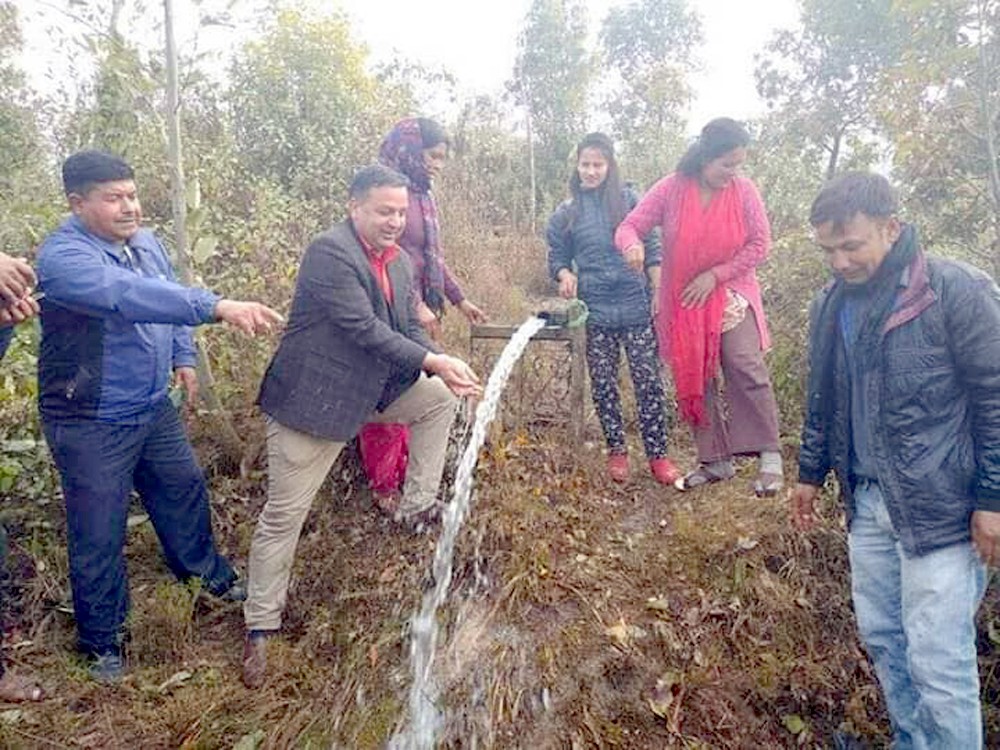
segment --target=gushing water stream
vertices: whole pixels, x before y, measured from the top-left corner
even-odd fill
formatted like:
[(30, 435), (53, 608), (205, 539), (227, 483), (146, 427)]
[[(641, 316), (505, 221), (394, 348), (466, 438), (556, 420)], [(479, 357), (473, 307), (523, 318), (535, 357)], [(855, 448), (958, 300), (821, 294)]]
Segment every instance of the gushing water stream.
[(390, 750), (432, 750), (443, 720), (436, 706), (437, 690), (432, 671), (438, 636), (437, 611), (445, 602), (452, 577), (454, 548), (459, 531), (469, 512), (475, 466), (486, 436), (486, 430), (496, 415), (501, 395), (514, 367), (533, 335), (545, 325), (545, 320), (533, 316), (519, 327), (503, 350), (489, 378), (477, 410), (469, 441), (459, 462), (454, 483), (452, 502), (445, 506), (442, 517), (442, 526), (432, 565), (434, 586), (424, 594), (421, 607), (411, 620), (411, 649), (412, 681), (409, 697), (409, 726), (394, 736), (389, 744)]

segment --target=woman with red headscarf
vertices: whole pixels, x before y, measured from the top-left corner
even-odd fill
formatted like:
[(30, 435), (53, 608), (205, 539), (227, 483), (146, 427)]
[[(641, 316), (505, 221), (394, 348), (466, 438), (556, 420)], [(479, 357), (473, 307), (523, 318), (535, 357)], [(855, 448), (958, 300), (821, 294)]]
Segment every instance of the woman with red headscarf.
[[(407, 254), (412, 265), (418, 317), (433, 341), (439, 341), (441, 334), (440, 321), (447, 301), (456, 307), (471, 323), (480, 324), (487, 321), (482, 310), (465, 297), (459, 285), (446, 265), (441, 247), (438, 208), (432, 189), (434, 179), (438, 177), (448, 157), (449, 141), (444, 129), (435, 121), (425, 118), (407, 118), (397, 123), (384, 139), (379, 150), (379, 162), (406, 176), (410, 180), (409, 203), (404, 231), (397, 243)], [(402, 425), (368, 424), (362, 430), (358, 439), (362, 460), (377, 505), (384, 511), (393, 512), (404, 477), (408, 457), (406, 428)]]
[(763, 353), (771, 345), (755, 268), (766, 258), (770, 245), (770, 230), (764, 206), (753, 182), (737, 174), (745, 159), (750, 134), (735, 120), (720, 118), (709, 122), (678, 164), (677, 170), (659, 181), (620, 224), (614, 239), (631, 266), (641, 272), (644, 252), (640, 239), (659, 224), (662, 234), (662, 280), (656, 321), (661, 353), (673, 372), (680, 414), (692, 426), (700, 465), (675, 483), (681, 491), (734, 476), (733, 455), (750, 454), (761, 457), (754, 490), (760, 496), (776, 494), (784, 483), (778, 431), (777, 407)]

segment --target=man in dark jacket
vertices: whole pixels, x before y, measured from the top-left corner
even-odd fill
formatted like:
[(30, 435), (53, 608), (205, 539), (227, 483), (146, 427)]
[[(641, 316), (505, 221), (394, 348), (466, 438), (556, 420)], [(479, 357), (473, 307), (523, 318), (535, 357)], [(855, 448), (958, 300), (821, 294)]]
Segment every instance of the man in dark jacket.
[(255, 529), (250, 548), (248, 596), (244, 609), (247, 634), (244, 646), (243, 678), (248, 687), (259, 687), (266, 673), (266, 636), (279, 630), (298, 537), (314, 497), (342, 448), (366, 422), (404, 423), (410, 426), (410, 461), (396, 519), (413, 528), (423, 524), (434, 511), (444, 463), (449, 429), (455, 413), (456, 396), (475, 395), (480, 391), (478, 378), (463, 361), (435, 351), (416, 315), (409, 260), (396, 244), (403, 229), (408, 203), (407, 178), (382, 165), (363, 168), (350, 185), (349, 219), (316, 237), (307, 249), (300, 268), (287, 329), (264, 377), (258, 402), (266, 415), (269, 483), (268, 498)]
[(140, 227), (141, 212), (131, 167), (116, 155), (86, 150), (69, 157), (63, 165), (63, 183), (73, 215), (46, 238), (39, 253), (38, 273), (42, 299), (42, 335), (39, 359), (39, 404), (44, 432), (60, 475), (66, 504), (70, 576), (81, 651), (91, 658), (90, 675), (101, 681), (116, 681), (124, 671), (121, 642), (129, 602), (124, 555), (127, 513), (133, 487), (138, 491), (161, 542), (168, 565), (179, 578), (201, 578), (208, 592), (233, 601), (245, 598), (243, 586), (229, 562), (218, 553), (212, 535), (207, 487), (178, 415), (168, 396), (171, 374), (193, 401), (197, 383), (191, 327), (222, 320), (250, 334), (268, 332), (282, 317), (260, 303), (226, 300), (209, 291), (177, 284), (165, 250), (151, 231)]
[(799, 481), (790, 498), (793, 521), (802, 530), (813, 525), (813, 504), (829, 470), (834, 470), (847, 511), (853, 599), (860, 635), (873, 662), (892, 721), (896, 748), (973, 749), (983, 747), (974, 618), (986, 585), (986, 565), (1000, 562), (1000, 291), (987, 275), (965, 264), (923, 255), (913, 226), (898, 221), (896, 197), (884, 177), (863, 173), (846, 173), (827, 184), (813, 203), (810, 220), (836, 278), (815, 300), (812, 311), (807, 411), (800, 454)]

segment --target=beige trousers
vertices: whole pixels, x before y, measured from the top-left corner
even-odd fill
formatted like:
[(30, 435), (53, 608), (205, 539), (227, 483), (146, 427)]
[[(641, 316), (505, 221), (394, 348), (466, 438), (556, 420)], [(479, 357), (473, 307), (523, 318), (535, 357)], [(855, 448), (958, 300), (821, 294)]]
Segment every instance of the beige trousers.
[[(317, 492), (345, 444), (320, 438), (285, 427), (271, 418), (267, 419), (268, 497), (252, 536), (248, 566), (248, 596), (244, 606), (244, 616), (247, 629), (276, 630), (280, 627), (296, 547), (303, 524)], [(420, 512), (434, 505), (443, 471), (449, 431), (456, 412), (456, 398), (440, 379), (421, 374), (419, 379), (383, 412), (373, 414), (367, 421), (408, 424), (410, 428), (409, 445), (410, 454), (400, 511), (404, 516)]]

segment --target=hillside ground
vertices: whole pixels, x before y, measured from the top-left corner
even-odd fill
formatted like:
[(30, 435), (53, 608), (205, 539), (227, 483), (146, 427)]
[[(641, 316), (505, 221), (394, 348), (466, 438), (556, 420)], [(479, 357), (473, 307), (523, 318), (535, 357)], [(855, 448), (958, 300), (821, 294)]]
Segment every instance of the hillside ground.
[[(788, 529), (783, 498), (757, 500), (748, 489), (754, 467), (748, 463), (734, 481), (686, 494), (657, 486), (633, 455), (633, 482), (614, 486), (603, 477), (603, 457), (596, 440), (570, 446), (559, 427), (496, 434), (479, 462), (476, 506), (460, 537), (452, 596), (440, 619), (445, 633), (437, 664), (446, 724), (442, 745), (457, 748), (700, 748), (835, 747), (851, 736), (870, 747), (884, 747), (886, 720), (868, 663), (857, 645), (849, 604), (842, 523), (829, 497), (825, 521), (815, 533), (800, 537)], [(52, 697), (40, 704), (0, 709), (0, 745), (12, 748), (380, 748), (404, 718), (409, 680), (407, 622), (425, 588), (435, 535), (407, 537), (376, 516), (349, 451), (320, 494), (300, 541), (283, 637), (273, 644), (267, 684), (255, 692), (240, 684), (241, 611), (237, 605), (224, 606), (170, 578), (148, 521), (130, 530), (128, 555), (133, 601), (130, 675), (115, 688), (91, 683), (73, 650), (74, 634), (67, 581), (60, 512), (32, 503), (10, 513), (12, 548), (6, 649), (14, 668), (38, 675)], [(244, 480), (213, 476), (216, 525), (222, 546), (243, 565), (255, 516), (262, 502), (263, 478), (258, 470)], [(983, 613), (982, 661), (991, 747), (999, 742), (996, 690), (995, 593)]]

